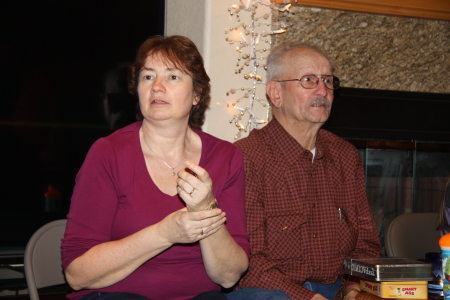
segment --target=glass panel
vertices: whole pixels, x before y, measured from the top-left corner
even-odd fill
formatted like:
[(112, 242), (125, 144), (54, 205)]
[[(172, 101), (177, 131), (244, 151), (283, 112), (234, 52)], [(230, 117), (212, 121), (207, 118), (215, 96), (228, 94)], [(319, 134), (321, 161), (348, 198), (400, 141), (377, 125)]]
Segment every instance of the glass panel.
[[(447, 151), (449, 145), (426, 144), (414, 143), (376, 142), (372, 145), (368, 144), (364, 147), (357, 145), (365, 170), (367, 195), (377, 226), (382, 244), (384, 244), (385, 232), (393, 219), (401, 214), (416, 212), (439, 212), (440, 205), (444, 199), (446, 184), (450, 176), (450, 151)], [(378, 147), (384, 149), (376, 149)]]
[(438, 212), (441, 203), (444, 199), (445, 191), (445, 187), (450, 175), (450, 153), (444, 152), (431, 152), (417, 151), (417, 159), (415, 181), (415, 200), (414, 211), (419, 212)]
[(381, 149), (366, 149), (366, 187), (368, 197), (380, 235), (381, 240), (384, 241), (384, 232), (394, 218), (398, 215), (412, 211), (413, 201), (412, 197), (413, 185), (413, 152), (401, 150)]

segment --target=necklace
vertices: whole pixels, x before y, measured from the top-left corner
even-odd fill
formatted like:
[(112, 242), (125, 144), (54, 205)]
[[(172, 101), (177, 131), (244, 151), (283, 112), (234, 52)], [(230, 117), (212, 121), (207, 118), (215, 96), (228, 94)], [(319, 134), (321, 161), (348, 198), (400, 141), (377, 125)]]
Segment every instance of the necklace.
[(183, 157), (183, 158), (176, 166), (172, 167), (156, 154), (151, 148), (148, 144), (145, 138), (145, 134), (143, 130), (142, 128), (143, 138), (144, 142), (149, 150), (160, 160), (170, 169), (172, 170), (171, 176), (175, 176), (175, 168), (177, 168), (183, 161), (185, 157)]

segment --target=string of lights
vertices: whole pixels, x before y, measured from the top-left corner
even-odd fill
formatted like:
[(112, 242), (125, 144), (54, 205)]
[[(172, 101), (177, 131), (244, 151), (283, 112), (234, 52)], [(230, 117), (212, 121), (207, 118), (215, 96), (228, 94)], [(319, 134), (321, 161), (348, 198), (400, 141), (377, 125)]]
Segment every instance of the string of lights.
[[(270, 119), (271, 114), (269, 102), (264, 98), (257, 97), (256, 92), (258, 86), (265, 85), (262, 75), (267, 69), (265, 61), (271, 45), (272, 41), (271, 37), (276, 34), (281, 34), (287, 31), (287, 28), (292, 25), (285, 22), (278, 22), (271, 24), (269, 18), (271, 18), (271, 12), (276, 11), (283, 13), (293, 13), (290, 8), (289, 0), (285, 0), (282, 4), (273, 3), (268, 0), (240, 0), (240, 4), (233, 4), (228, 10), (230, 16), (236, 20), (237, 25), (225, 31), (226, 37), (226, 41), (231, 45), (235, 45), (235, 49), (238, 53), (235, 74), (242, 75), (245, 80), (250, 81), (251, 84), (246, 83), (248, 87), (232, 88), (225, 95), (231, 98), (226, 107), (237, 110), (229, 122), (237, 127), (238, 130), (235, 136), (235, 141), (242, 137), (242, 132), (246, 133), (264, 126)], [(263, 118), (256, 115), (254, 107), (256, 103), (263, 107), (266, 114)], [(265, 13), (258, 16), (258, 6), (265, 6), (270, 8), (270, 13)], [(241, 15), (243, 19), (245, 14), (247, 22), (241, 20)], [(277, 27), (275, 30), (271, 27)]]

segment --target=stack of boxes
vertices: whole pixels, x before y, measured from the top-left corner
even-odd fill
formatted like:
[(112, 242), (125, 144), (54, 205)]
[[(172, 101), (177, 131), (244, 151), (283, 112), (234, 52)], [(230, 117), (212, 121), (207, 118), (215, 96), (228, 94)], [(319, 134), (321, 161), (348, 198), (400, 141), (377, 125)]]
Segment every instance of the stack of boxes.
[(363, 259), (347, 258), (344, 261), (344, 273), (353, 276), (360, 278), (361, 290), (370, 294), (375, 295), (381, 298), (394, 299), (407, 299), (411, 298), (416, 299), (428, 299), (428, 281), (432, 281), (432, 265), (424, 262), (412, 260), (405, 258), (367, 258)]

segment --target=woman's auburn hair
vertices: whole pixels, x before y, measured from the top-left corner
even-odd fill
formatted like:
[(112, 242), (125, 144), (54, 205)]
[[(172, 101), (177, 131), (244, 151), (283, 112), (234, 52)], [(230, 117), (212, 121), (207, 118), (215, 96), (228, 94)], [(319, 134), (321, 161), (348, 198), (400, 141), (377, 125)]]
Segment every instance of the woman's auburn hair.
[[(172, 65), (176, 68), (191, 76), (193, 81), (193, 88), (195, 95), (199, 97), (199, 102), (191, 108), (189, 119), (189, 127), (201, 130), (205, 117), (205, 110), (209, 107), (210, 97), (210, 79), (205, 70), (203, 59), (194, 43), (187, 37), (177, 35), (165, 37), (157, 35), (146, 40), (138, 49), (135, 62), (130, 66), (129, 79), (129, 90), (133, 95), (138, 96), (137, 90), (140, 78), (140, 73), (145, 65), (147, 57), (151, 56), (160, 58), (168, 65)], [(142, 120), (143, 116), (139, 108), (137, 116), (138, 120)]]

